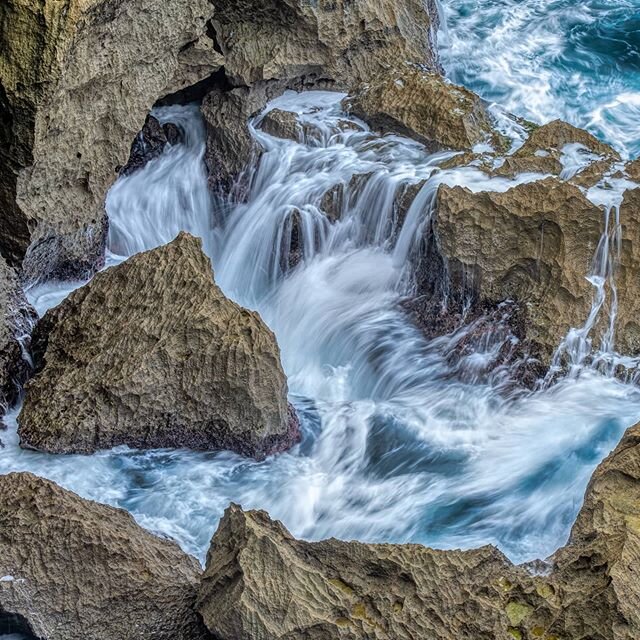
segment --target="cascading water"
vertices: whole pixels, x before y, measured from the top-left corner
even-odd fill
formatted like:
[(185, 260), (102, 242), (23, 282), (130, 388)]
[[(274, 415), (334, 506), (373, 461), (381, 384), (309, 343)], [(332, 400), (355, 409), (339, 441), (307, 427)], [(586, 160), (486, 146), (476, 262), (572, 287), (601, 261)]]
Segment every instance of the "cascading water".
[[(517, 181), (488, 177), (474, 168), (440, 171), (437, 165), (451, 154), (428, 155), (419, 144), (394, 136), (379, 137), (339, 113), (340, 94), (312, 92), (285, 95), (270, 105), (296, 111), (306, 133), (306, 143), (272, 138), (260, 130), (260, 120), (253, 122), (253, 133), (266, 150), (254, 174), (248, 201), (229, 210), (209, 198), (202, 162), (204, 135), (196, 108), (170, 107), (157, 110), (160, 121), (176, 121), (184, 132), (184, 143), (168, 149), (139, 172), (116, 182), (108, 197), (110, 263), (171, 240), (180, 228), (201, 236), (213, 262), (216, 279), (225, 292), (240, 303), (258, 310), (277, 335), (292, 397), (302, 420), (304, 439), (293, 451), (257, 463), (226, 452), (134, 451), (122, 448), (89, 456), (52, 456), (19, 449), (15, 429), (16, 408), (11, 414), (0, 457), (0, 472), (30, 469), (90, 498), (127, 508), (143, 526), (176, 538), (186, 550), (202, 558), (219, 516), (230, 501), (267, 510), (299, 536), (308, 538), (337, 537), (381, 541), (414, 541), (442, 547), (468, 547), (495, 542), (516, 561), (546, 556), (564, 542), (594, 467), (640, 414), (639, 390), (585, 368), (581, 373), (535, 393), (507, 395), (490, 377), (459, 377), (447, 358), (451, 337), (427, 341), (408, 319), (400, 304), (411, 285), (409, 258), (416, 249), (435, 189), (442, 182), (478, 189), (506, 190)], [(398, 220), (393, 198), (405, 185), (426, 180), (403, 221)], [(60, 300), (70, 289), (51, 285), (29, 292), (40, 311)], [(325, 192), (336, 185), (343, 215), (331, 225), (319, 208)], [(460, 366), (472, 368), (492, 355), (477, 352)], [(541, 177), (530, 174), (517, 177), (520, 182)]]

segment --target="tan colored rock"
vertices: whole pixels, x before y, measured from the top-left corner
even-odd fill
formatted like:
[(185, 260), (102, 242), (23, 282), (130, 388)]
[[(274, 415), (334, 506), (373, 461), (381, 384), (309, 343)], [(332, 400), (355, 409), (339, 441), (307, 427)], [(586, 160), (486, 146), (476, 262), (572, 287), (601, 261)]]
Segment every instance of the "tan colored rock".
[[(0, 250), (13, 266), (22, 265), (26, 280), (87, 275), (102, 263), (106, 229), (103, 204), (106, 191), (117, 176), (116, 168), (126, 162), (131, 142), (141, 128), (149, 110), (157, 99), (178, 88), (184, 56), (190, 44), (200, 40), (213, 10), (208, 0), (132, 0), (125, 3), (102, 0), (7, 0), (0, 15), (0, 84), (2, 88), (0, 102)], [(201, 73), (208, 75), (219, 61), (218, 57), (194, 75), (191, 61), (188, 83)]]
[(20, 445), (55, 453), (90, 452), (123, 444), (138, 448), (183, 447), (206, 450), (229, 449), (260, 458), (293, 445), (299, 435), (297, 417), (287, 402), (287, 382), (281, 366), (276, 339), (257, 313), (246, 310), (228, 299), (214, 283), (210, 262), (202, 251), (200, 240), (182, 232), (171, 244), (135, 256), (120, 265), (99, 273), (90, 283), (72, 293), (61, 305), (47, 312), (34, 333), (34, 356), (38, 373), (27, 385), (25, 402), (19, 418)]
[(525, 144), (516, 152), (515, 157), (534, 156), (537, 151), (546, 151), (556, 156), (560, 153), (565, 145), (574, 143), (581, 144), (594, 154), (608, 158), (619, 160), (619, 154), (611, 147), (584, 130), (558, 119), (533, 129)]
[(48, 640), (203, 640), (209, 636), (193, 608), (201, 570), (197, 561), (183, 552), (174, 542), (157, 537), (141, 528), (127, 512), (83, 499), (51, 482), (28, 473), (12, 473), (0, 477), (0, 577), (0, 629), (11, 620), (15, 630)]
[(627, 163), (624, 168), (625, 173), (629, 176), (630, 179), (636, 182), (640, 182), (640, 158), (634, 161)]
[(197, 605), (208, 628), (221, 640), (282, 640), (286, 638), (370, 640), (414, 640), (418, 638), (493, 640), (569, 639), (574, 640), (632, 640), (640, 637), (640, 587), (635, 570), (640, 560), (640, 425), (629, 430), (614, 453), (598, 468), (588, 489), (584, 505), (572, 533), (570, 543), (544, 564), (531, 563), (531, 568), (514, 566), (493, 546), (469, 551), (438, 551), (417, 545), (367, 544), (330, 539), (319, 542), (296, 541), (280, 523), (272, 521), (265, 512), (244, 512), (234, 504), (228, 509), (211, 543)]
[(502, 165), (492, 171), (493, 175), (508, 177), (514, 177), (523, 173), (533, 173), (550, 174), (555, 176), (559, 176), (563, 168), (559, 160), (551, 155), (545, 156), (506, 156)]
[(360, 86), (354, 96), (345, 99), (344, 106), (352, 114), (364, 120), (376, 130), (385, 132), (393, 131), (416, 139), (433, 149), (447, 148), (466, 151), (481, 142), (496, 142), (499, 138), (493, 131), (490, 119), (480, 98), (469, 90), (449, 83), (437, 73), (427, 73), (418, 67), (406, 66)]
[(18, 277), (14, 270), (0, 256), (0, 417), (18, 396), (20, 386), (26, 379), (29, 370), (29, 366), (22, 349), (28, 348), (28, 337), (37, 317), (35, 311), (27, 301), (18, 281)]
[(264, 115), (260, 124), (260, 128), (266, 133), (275, 137), (297, 141), (301, 138), (302, 129), (298, 122), (297, 114), (276, 108), (269, 111)]
[[(452, 307), (461, 306), (470, 299), (483, 309), (507, 300), (516, 301), (524, 315), (515, 331), (520, 337), (532, 343), (534, 354), (546, 364), (570, 328), (582, 326), (591, 308), (593, 286), (586, 280), (604, 225), (604, 212), (585, 198), (578, 188), (553, 178), (522, 184), (504, 192), (472, 192), (466, 188), (441, 186), (438, 192), (433, 227), (426, 234), (433, 233), (434, 243), (430, 253), (424, 255), (424, 266), (418, 265), (419, 290), (428, 297), (440, 300), (446, 295)], [(441, 268), (435, 267), (438, 256), (442, 259)]]

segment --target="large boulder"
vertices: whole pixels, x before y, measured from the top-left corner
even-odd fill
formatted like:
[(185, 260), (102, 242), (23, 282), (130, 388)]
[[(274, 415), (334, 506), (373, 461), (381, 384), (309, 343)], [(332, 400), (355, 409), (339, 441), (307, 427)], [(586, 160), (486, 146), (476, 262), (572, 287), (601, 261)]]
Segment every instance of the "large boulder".
[(21, 386), (25, 380), (29, 371), (29, 365), (26, 353), (28, 346), (28, 338), (37, 318), (35, 311), (28, 303), (20, 286), (16, 272), (0, 256), (0, 417), (17, 397)]
[(417, 545), (367, 544), (332, 539), (319, 542), (296, 541), (280, 523), (272, 521), (265, 512), (244, 512), (234, 504), (228, 509), (211, 543), (197, 605), (208, 628), (221, 640), (347, 639), (352, 640), (407, 640), (417, 638), (500, 640), (568, 639), (629, 640), (640, 637), (640, 587), (636, 571), (640, 558), (640, 425), (629, 430), (617, 450), (596, 470), (568, 545), (545, 563), (534, 563), (529, 567), (515, 567), (493, 546), (469, 551), (438, 551)]
[(193, 607), (201, 571), (198, 561), (184, 553), (174, 542), (154, 536), (137, 525), (131, 515), (124, 511), (85, 500), (47, 480), (25, 473), (12, 473), (0, 477), (0, 634), (17, 631), (30, 637), (51, 640), (204, 640), (208, 635)]
[(281, 366), (276, 338), (257, 314), (228, 300), (214, 282), (210, 262), (201, 249), (201, 241), (183, 232), (171, 244), (137, 255), (118, 266), (99, 273), (90, 283), (72, 293), (62, 304), (46, 313), (34, 333), (34, 356), (37, 375), (27, 384), (25, 402), (19, 418), (20, 445), (56, 453), (88, 452), (124, 444), (139, 448), (182, 447), (205, 450), (228, 449), (259, 458), (291, 446), (299, 436), (297, 417), (287, 402), (287, 382)]
[(587, 279), (604, 226), (604, 212), (588, 200), (577, 187), (552, 177), (541, 181), (522, 184), (503, 192), (475, 192), (463, 187), (439, 186), (432, 221), (426, 230), (423, 247), (417, 266), (418, 292), (428, 303), (422, 323), (427, 326), (435, 324), (432, 315), (442, 314), (444, 300), (446, 314), (460, 314), (470, 304), (479, 311), (496, 308), (500, 303), (513, 302), (518, 312), (514, 317), (514, 331), (520, 339), (527, 342), (530, 353), (547, 366), (553, 354), (570, 328), (583, 326), (592, 305), (594, 288)]
[(467, 150), (479, 143), (490, 142), (499, 148), (502, 144), (499, 136), (493, 131), (490, 119), (480, 98), (469, 90), (449, 83), (439, 74), (426, 72), (421, 66), (406, 65), (402, 68), (361, 85), (353, 96), (346, 99), (343, 104), (349, 112), (369, 123), (374, 129), (385, 132), (393, 131), (416, 139), (434, 150), (445, 148), (459, 150)]
[(182, 88), (181, 82), (194, 82), (210, 75), (220, 64), (220, 56), (214, 51), (209, 64), (194, 62), (193, 48), (207, 38), (206, 25), (213, 12), (209, 0), (6, 0), (0, 9), (0, 162), (0, 252), (14, 266), (22, 265), (26, 279), (85, 276), (101, 265), (106, 234), (106, 220), (103, 205), (106, 191), (117, 176), (117, 168), (126, 162), (131, 142), (140, 129), (151, 106), (159, 97)]

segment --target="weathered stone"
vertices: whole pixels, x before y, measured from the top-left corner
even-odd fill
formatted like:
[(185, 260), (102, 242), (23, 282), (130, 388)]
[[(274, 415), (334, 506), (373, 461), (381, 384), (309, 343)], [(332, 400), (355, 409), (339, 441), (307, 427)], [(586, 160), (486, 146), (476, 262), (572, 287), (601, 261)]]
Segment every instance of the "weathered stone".
[[(18, 396), (20, 386), (26, 379), (29, 369), (29, 365), (22, 350), (28, 348), (28, 337), (37, 317), (34, 309), (29, 305), (21, 288), (15, 271), (0, 256), (0, 417)], [(23, 347), (22, 341), (26, 342)]]
[(0, 251), (13, 266), (23, 265), (25, 280), (83, 276), (101, 266), (107, 225), (103, 208), (105, 192), (117, 176), (116, 168), (126, 163), (130, 142), (140, 130), (151, 105), (165, 93), (176, 90), (175, 77), (180, 71), (182, 50), (201, 38), (213, 10), (208, 0), (133, 0), (129, 2), (102, 0), (6, 0), (0, 10), (0, 148)]
[(260, 128), (266, 133), (275, 137), (297, 141), (301, 138), (302, 130), (298, 122), (297, 114), (279, 109), (272, 109), (265, 114), (261, 121)]
[(25, 473), (12, 473), (0, 477), (0, 577), (0, 633), (18, 631), (33, 637), (51, 640), (203, 640), (209, 635), (193, 608), (201, 570), (197, 560), (185, 554), (174, 542), (159, 538), (141, 528), (127, 512), (85, 500), (47, 480)]
[(570, 178), (570, 182), (579, 186), (587, 189), (595, 185), (602, 180), (607, 173), (611, 170), (615, 161), (610, 158), (593, 161), (584, 168), (577, 172), (574, 176)]
[(625, 173), (629, 176), (630, 179), (636, 182), (640, 182), (640, 158), (626, 164), (624, 168)]
[(34, 356), (37, 374), (27, 385), (25, 402), (19, 418), (20, 445), (50, 452), (90, 452), (123, 444), (138, 448), (187, 447), (198, 449), (229, 449), (259, 458), (292, 445), (299, 436), (297, 419), (287, 402), (287, 382), (280, 363), (277, 341), (257, 313), (249, 311), (228, 300), (214, 282), (209, 259), (202, 253), (200, 240), (182, 232), (171, 244), (137, 255), (120, 265), (97, 274), (90, 283), (72, 293), (60, 306), (47, 312), (34, 333)]
[(502, 165), (492, 171), (493, 175), (508, 177), (512, 177), (524, 173), (533, 173), (550, 174), (555, 176), (559, 176), (563, 168), (559, 160), (549, 154), (545, 156), (506, 156)]
[(442, 186), (438, 190), (432, 227), (426, 230), (425, 246), (417, 272), (419, 293), (442, 307), (441, 301), (446, 300), (452, 312), (458, 312), (470, 302), (480, 308), (494, 308), (496, 304), (509, 300), (517, 302), (522, 312), (515, 334), (531, 343), (533, 354), (546, 364), (570, 328), (582, 326), (591, 308), (593, 286), (586, 280), (604, 225), (604, 212), (585, 198), (578, 188), (553, 178), (541, 181), (522, 184), (504, 192), (472, 192), (466, 188)]
[(151, 160), (161, 155), (168, 141), (164, 128), (154, 116), (148, 115), (144, 126), (133, 142), (127, 164), (119, 171), (123, 175), (128, 175), (138, 170), (143, 167)]
[(498, 135), (493, 132), (489, 117), (480, 98), (469, 90), (449, 83), (437, 73), (427, 73), (417, 66), (407, 66), (361, 86), (353, 97), (346, 98), (343, 104), (350, 113), (364, 120), (375, 129), (384, 132), (393, 131), (416, 139), (433, 149), (449, 148), (459, 150), (471, 149), (476, 143), (495, 141)]
[(640, 561), (640, 425), (630, 429), (615, 452), (599, 466), (589, 486), (583, 508), (574, 527), (569, 545), (555, 554), (547, 563), (531, 563), (532, 572), (513, 565), (492, 546), (469, 551), (437, 551), (417, 545), (371, 544), (333, 540), (307, 542), (294, 539), (279, 522), (271, 521), (265, 512), (244, 512), (234, 504), (228, 509), (211, 543), (197, 605), (208, 628), (221, 640), (344, 639), (406, 640), (418, 638), (500, 640), (551, 638), (631, 640), (640, 636), (640, 588), (635, 569)]
[(514, 154), (516, 157), (535, 156), (536, 152), (545, 151), (558, 158), (563, 147), (568, 144), (579, 144), (585, 147), (594, 154), (608, 158), (620, 159), (619, 154), (610, 146), (602, 142), (586, 131), (573, 126), (561, 120), (555, 120), (547, 124), (538, 127), (533, 130), (523, 146)]

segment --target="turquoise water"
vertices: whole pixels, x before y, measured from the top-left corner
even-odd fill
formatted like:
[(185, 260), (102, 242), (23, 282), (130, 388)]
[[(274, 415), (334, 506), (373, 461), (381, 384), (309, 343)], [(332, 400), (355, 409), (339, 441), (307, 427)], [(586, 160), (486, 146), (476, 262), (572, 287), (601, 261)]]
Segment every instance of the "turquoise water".
[(540, 123), (560, 118), (585, 129), (616, 147), (624, 157), (634, 158), (640, 156), (640, 0), (584, 0), (442, 0), (445, 24), (439, 36), (442, 59), (448, 76), (455, 82), (465, 85), (485, 98), (516, 114)]

